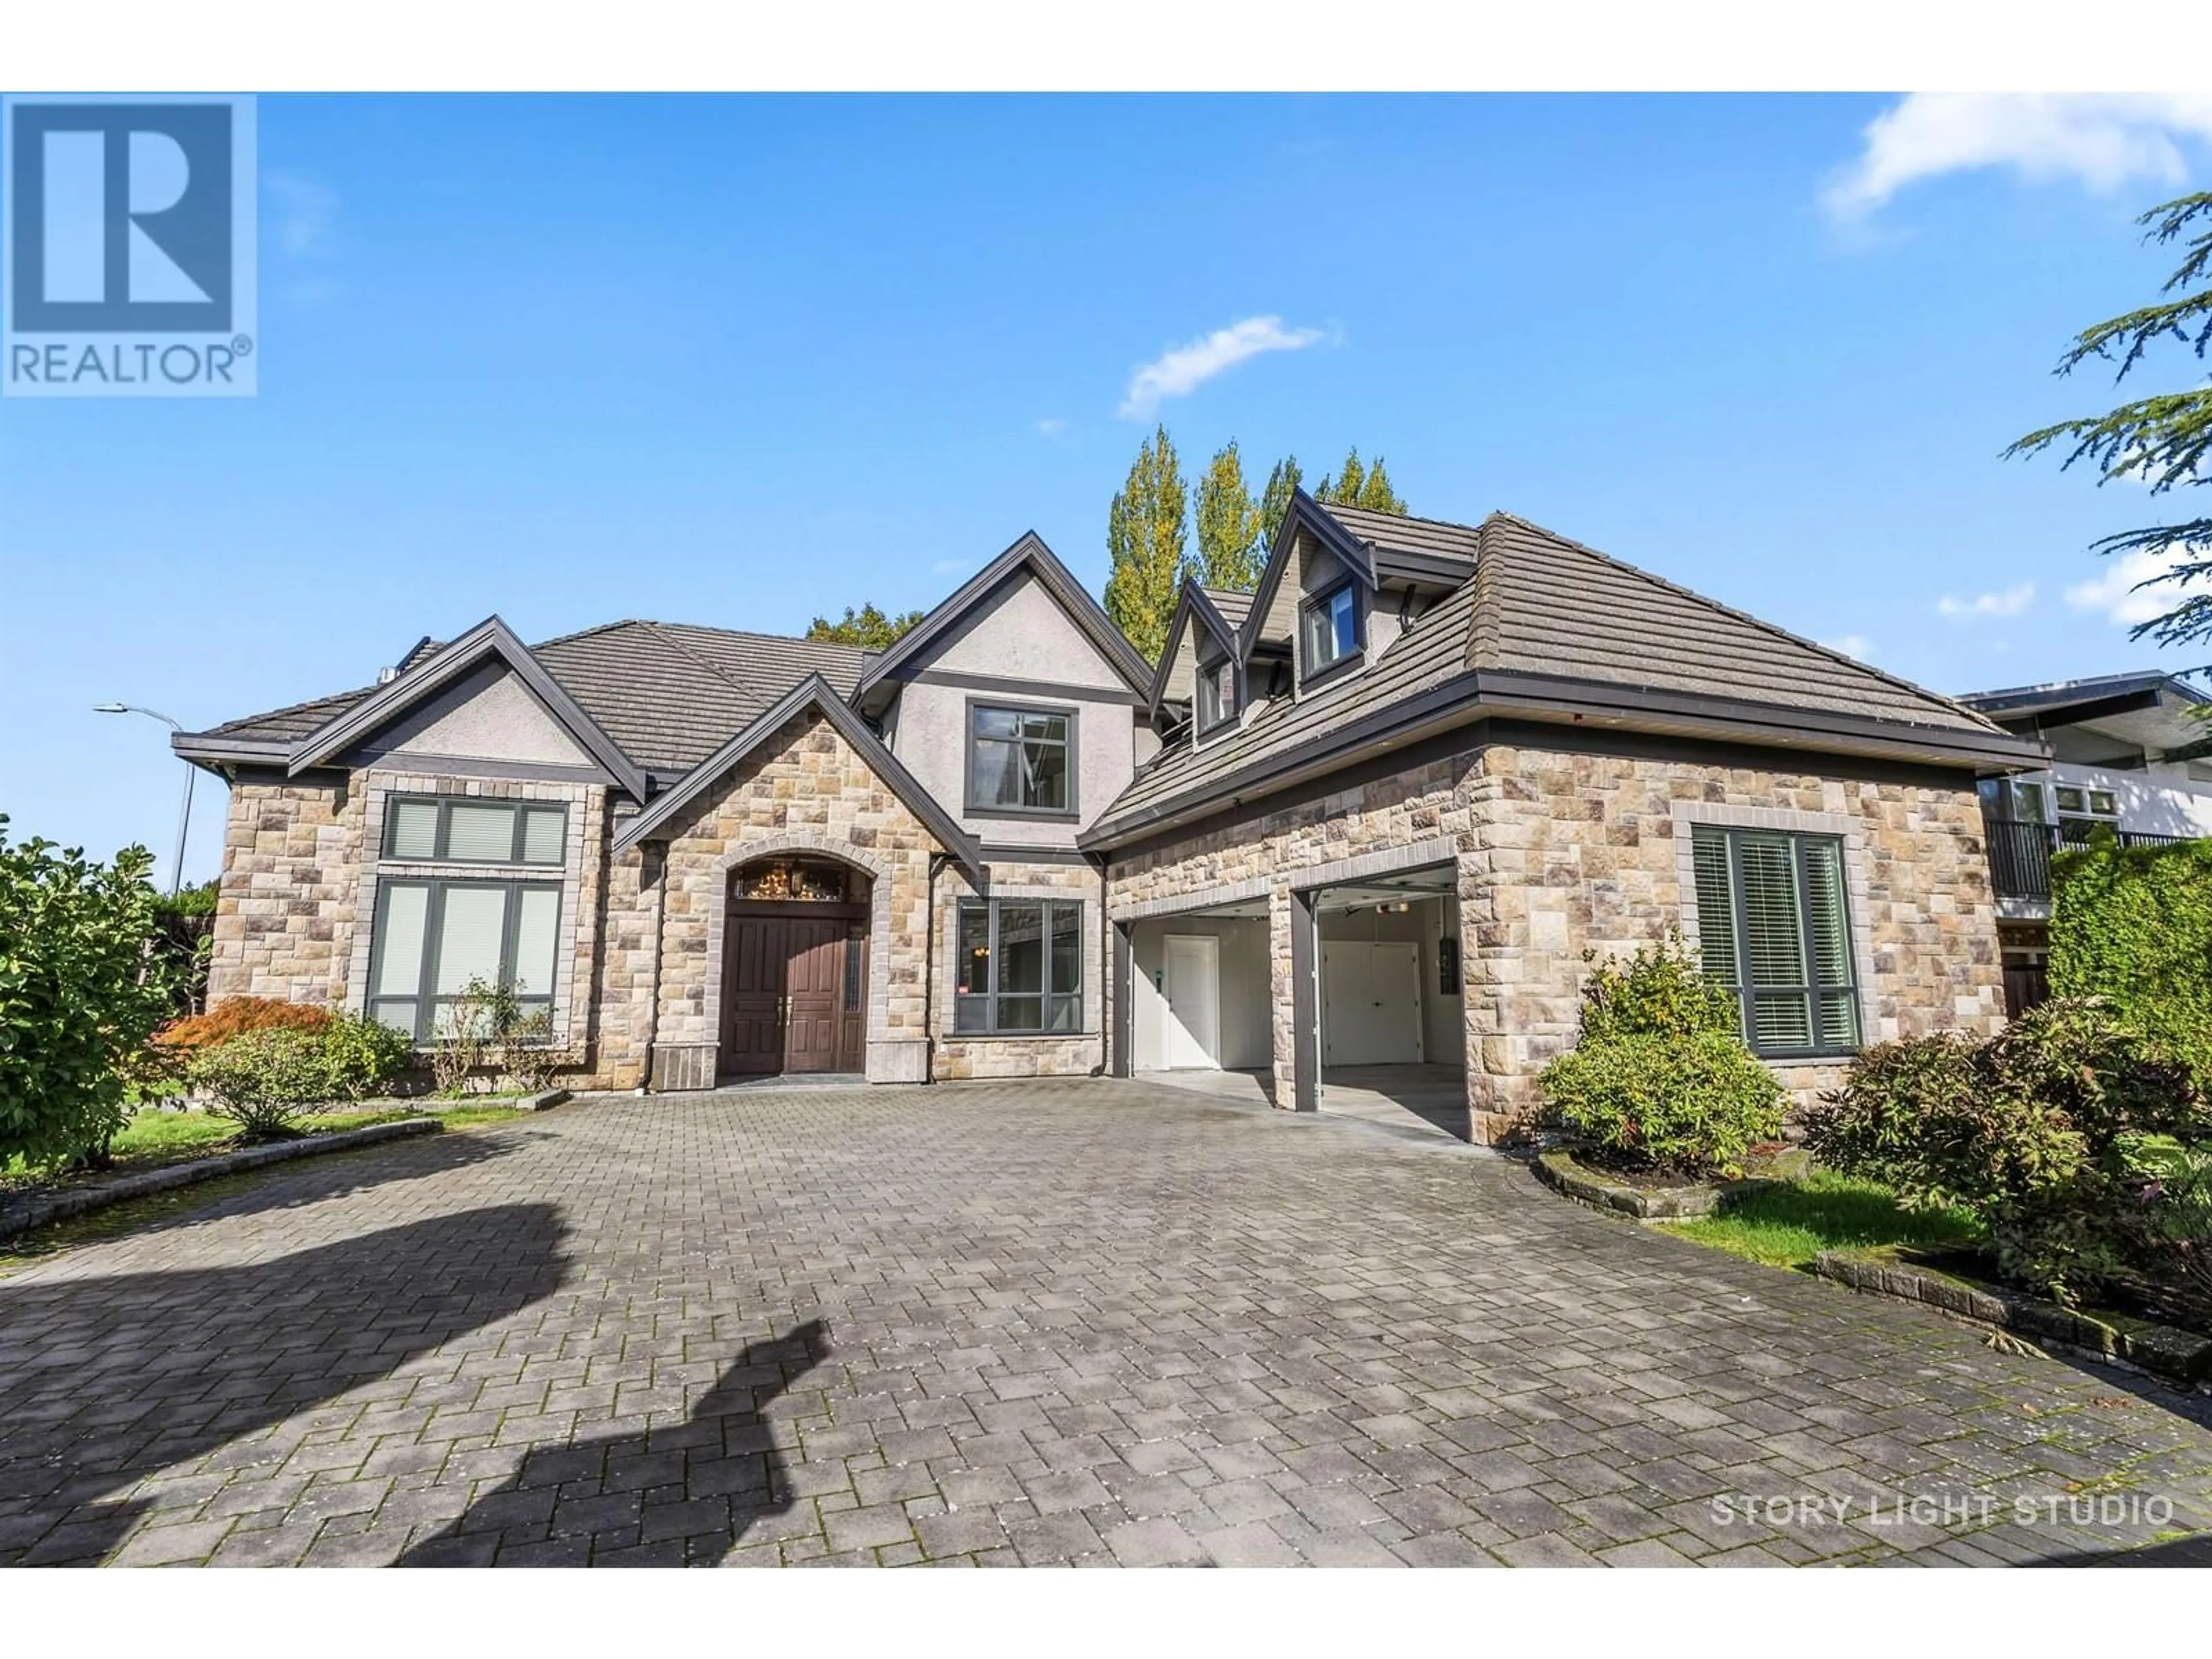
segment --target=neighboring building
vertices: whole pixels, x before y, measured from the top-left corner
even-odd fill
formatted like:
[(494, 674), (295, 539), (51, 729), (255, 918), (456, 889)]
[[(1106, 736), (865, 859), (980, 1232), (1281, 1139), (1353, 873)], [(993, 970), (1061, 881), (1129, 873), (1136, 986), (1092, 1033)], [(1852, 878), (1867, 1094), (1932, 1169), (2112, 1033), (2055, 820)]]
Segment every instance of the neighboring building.
[(1185, 588), (1159, 669), (1146, 665), (1040, 540), (1025, 535), (883, 654), (711, 628), (626, 621), (526, 648), (495, 617), (447, 644), (421, 643), (376, 685), (175, 739), (233, 786), (210, 995), (258, 994), (357, 1008), (429, 1039), (448, 1000), (476, 974), (509, 979), (526, 1006), (544, 1007), (581, 1080), (674, 1091), (786, 1070), (861, 1073), (874, 1083), (1225, 1066), (1265, 1073), (1279, 1104), (1315, 1107), (1333, 1067), (1463, 1069), (1474, 1133), (1489, 1139), (1531, 1103), (1534, 1073), (1573, 1038), (1586, 952), (1624, 951), (1680, 928), (1740, 994), (1749, 1040), (1795, 1090), (1826, 1086), (1861, 1043), (1912, 1031), (1992, 1029), (2002, 1018), (1998, 942), (1976, 781), (2046, 762), (2045, 749), (1974, 712), (1502, 514), (1473, 527), (1323, 507), (1297, 496), (1251, 596)]
[(1973, 694), (1960, 699), (2009, 731), (2048, 743), (2052, 763), (2044, 769), (1984, 780), (1982, 787), (2003, 946), (2008, 1006), (2014, 1013), (2043, 1000), (2046, 988), (2051, 853), (2063, 844), (2084, 842), (2101, 825), (2127, 844), (2154, 844), (2212, 835), (2212, 699), (2169, 673), (2142, 672)]

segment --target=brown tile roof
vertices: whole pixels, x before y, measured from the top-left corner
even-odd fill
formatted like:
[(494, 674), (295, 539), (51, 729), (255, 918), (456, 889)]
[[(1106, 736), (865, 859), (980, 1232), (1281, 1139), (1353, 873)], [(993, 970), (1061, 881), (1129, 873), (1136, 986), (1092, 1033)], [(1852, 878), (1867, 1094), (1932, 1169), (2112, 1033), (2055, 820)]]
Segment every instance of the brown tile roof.
[(210, 728), (203, 735), (290, 743), (308, 736), (372, 694), (375, 687), (366, 687), (231, 720)]
[(1325, 510), (1356, 538), (1386, 549), (1461, 561), (1471, 567), (1477, 557), (1480, 530), (1475, 526), (1339, 506), (1328, 506)]
[[(1169, 745), (1109, 807), (1091, 833), (1110, 836), (1130, 820), (1175, 811), (1231, 790), (1243, 776), (1270, 772), (1371, 717), (1387, 721), (1390, 709), (1464, 674), (1527, 675), (1589, 682), (1620, 690), (1674, 692), (2000, 738), (1996, 725), (1959, 704), (1510, 515), (1494, 514), (1478, 527), (1420, 522), (1426, 553), (1472, 545), (1471, 577), (1390, 643), (1377, 660), (1299, 697), (1270, 701), (1237, 733), (1193, 746), (1186, 740)], [(1327, 509), (1362, 538), (1407, 520), (1334, 507)]]
[(1954, 702), (1514, 516), (1495, 513), (1482, 525), (1474, 586), (1479, 597), (1469, 642), (1468, 665), (1749, 701), (1970, 732), (1995, 732), (1992, 721)]
[[(686, 771), (774, 703), (810, 672), (817, 672), (843, 696), (852, 695), (866, 653), (853, 647), (684, 624), (628, 619), (561, 637), (532, 647), (532, 653), (635, 763), (657, 772)], [(224, 723), (207, 735), (290, 744), (306, 738), (369, 696), (375, 688), (362, 689)]]
[(1252, 605), (1254, 595), (1249, 591), (1204, 587), (1202, 591), (1214, 605), (1231, 629), (1240, 628)]
[(863, 653), (857, 647), (689, 625), (633, 620), (607, 625), (533, 647), (532, 654), (635, 761), (656, 772), (687, 771), (757, 716), (810, 672), (819, 672), (842, 696), (849, 696), (859, 678)]

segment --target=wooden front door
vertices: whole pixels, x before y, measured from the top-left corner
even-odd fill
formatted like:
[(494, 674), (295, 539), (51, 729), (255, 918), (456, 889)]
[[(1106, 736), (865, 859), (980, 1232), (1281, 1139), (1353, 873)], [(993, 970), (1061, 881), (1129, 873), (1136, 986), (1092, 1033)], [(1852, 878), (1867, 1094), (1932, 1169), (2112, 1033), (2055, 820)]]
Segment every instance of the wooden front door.
[(860, 1070), (864, 1063), (866, 931), (847, 906), (817, 904), (778, 906), (734, 902), (726, 923), (723, 976), (720, 1069), (726, 1076)]
[(793, 921), (790, 928), (787, 974), (787, 1018), (784, 1069), (795, 1073), (837, 1070), (842, 994), (846, 926), (842, 921), (811, 919)]
[(732, 916), (727, 927), (723, 983), (723, 1028), (721, 1036), (721, 1070), (734, 1075), (757, 1075), (778, 1073), (783, 1069), (784, 1039), (782, 1014), (790, 925), (783, 917)]

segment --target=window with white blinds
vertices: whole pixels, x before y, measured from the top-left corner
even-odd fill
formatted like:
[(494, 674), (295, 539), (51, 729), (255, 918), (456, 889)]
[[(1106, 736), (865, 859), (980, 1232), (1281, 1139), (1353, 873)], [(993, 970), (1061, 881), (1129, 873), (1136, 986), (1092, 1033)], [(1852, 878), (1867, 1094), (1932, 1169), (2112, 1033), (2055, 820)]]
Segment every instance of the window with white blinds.
[(453, 1004), (474, 981), (510, 987), (523, 1013), (550, 1009), (556, 966), (560, 887), (544, 883), (387, 878), (379, 885), (368, 1001), (370, 1017), (428, 1043), (443, 1031)]
[(386, 804), (384, 857), (393, 860), (558, 866), (564, 861), (566, 808), (561, 805), (442, 797), (419, 798), (393, 797)]
[(1745, 1040), (1761, 1056), (1784, 1058), (1849, 1054), (1859, 1048), (1858, 1000), (1840, 840), (1835, 836), (1699, 825), (1693, 830), (1692, 853), (1700, 954), (1705, 972), (1729, 989), (1741, 1012)]

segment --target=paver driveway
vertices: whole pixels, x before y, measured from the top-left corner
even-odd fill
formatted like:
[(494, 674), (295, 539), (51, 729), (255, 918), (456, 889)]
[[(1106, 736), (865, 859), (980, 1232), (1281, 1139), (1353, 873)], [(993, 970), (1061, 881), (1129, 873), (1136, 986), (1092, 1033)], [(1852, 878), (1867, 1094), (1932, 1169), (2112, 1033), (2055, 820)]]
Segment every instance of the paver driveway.
[(1140, 1085), (1087, 1082), (582, 1102), (524, 1123), (301, 1164), (135, 1235), (78, 1246), (0, 1281), (0, 1562), (1469, 1563), (2014, 1559), (2081, 1556), (2212, 1525), (2212, 1436), (2196, 1402), (2051, 1360), (2002, 1355), (1934, 1316), (1735, 1261), (1561, 1202), (1510, 1161), (1362, 1124), (1243, 1110)]

